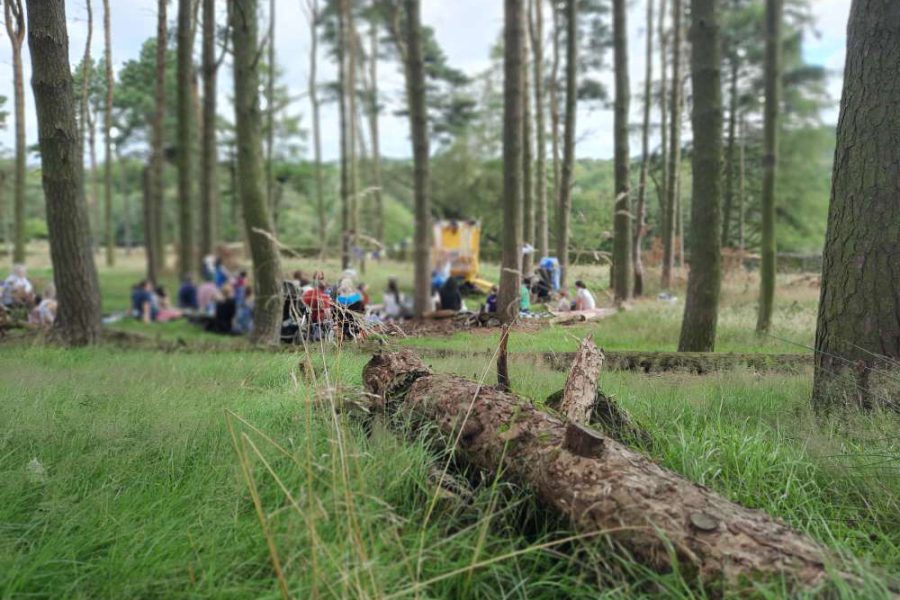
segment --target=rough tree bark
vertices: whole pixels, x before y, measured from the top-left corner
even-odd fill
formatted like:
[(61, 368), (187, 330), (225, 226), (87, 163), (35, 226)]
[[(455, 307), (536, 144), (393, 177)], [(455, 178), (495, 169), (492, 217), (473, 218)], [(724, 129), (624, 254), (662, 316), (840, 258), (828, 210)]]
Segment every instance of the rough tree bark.
[(115, 262), (115, 232), (112, 207), (112, 159), (113, 155), (111, 134), (114, 86), (114, 79), (112, 61), (111, 26), (111, 14), (109, 0), (103, 0), (104, 16), (104, 31), (105, 47), (104, 51), (106, 74), (106, 101), (104, 115), (104, 130), (105, 152), (104, 175), (104, 187), (105, 205), (104, 209), (106, 253), (106, 266), (113, 266)]
[(761, 511), (744, 508), (660, 466), (609, 437), (582, 426), (569, 424), (547, 413), (536, 410), (531, 403), (513, 395), (454, 376), (434, 374), (409, 351), (376, 355), (363, 370), (366, 389), (381, 399), (388, 414), (402, 415), (400, 420), (441, 439), (462, 462), (490, 472), (502, 472), (503, 477), (530, 488), (546, 506), (567, 518), (576, 529), (588, 535), (603, 532), (624, 550), (653, 570), (666, 571), (676, 567), (705, 584), (709, 590), (748, 591), (756, 579), (785, 577), (790, 583), (814, 586), (829, 580), (825, 566), (833, 560), (821, 545)]
[(219, 65), (216, 52), (216, 23), (215, 0), (202, 0), (202, 19), (203, 23), (202, 36), (203, 113), (200, 191), (200, 241), (199, 252), (202, 257), (213, 253), (218, 235), (218, 172), (218, 154), (216, 129), (217, 123), (217, 77)]
[(676, 198), (681, 157), (681, 109), (682, 105), (681, 92), (682, 32), (684, 13), (681, 0), (673, 0), (672, 11), (673, 28), (672, 55), (672, 70), (670, 104), (670, 128), (666, 192), (663, 225), (663, 258), (661, 288), (670, 289), (672, 285), (672, 274), (674, 267), (675, 245)]
[(632, 256), (634, 277), (633, 294), (637, 298), (643, 295), (643, 277), (642, 248), (646, 217), (646, 202), (649, 179), (650, 152), (649, 143), (650, 120), (652, 103), (653, 51), (654, 0), (647, 0), (646, 15), (646, 39), (644, 97), (642, 132), (641, 142), (642, 146), (642, 157), (637, 202), (635, 210), (635, 224), (633, 234)]
[(414, 315), (420, 319), (428, 307), (430, 295), (430, 239), (431, 235), (430, 210), (430, 199), (428, 193), (429, 167), (429, 149), (424, 62), (421, 28), (420, 0), (404, 0), (405, 5), (406, 39), (405, 64), (407, 100), (409, 113), (414, 164), (414, 216), (415, 220), (414, 245)]
[(546, 167), (546, 142), (545, 107), (543, 51), (543, 6), (541, 0), (530, 0), (529, 7), (529, 28), (533, 60), (533, 72), (536, 142), (537, 146), (536, 179), (536, 213), (535, 234), (536, 248), (539, 257), (549, 256), (549, 233), (547, 195), (548, 189)]
[(762, 229), (759, 312), (756, 329), (758, 333), (763, 334), (769, 331), (774, 303), (776, 256), (775, 223), (775, 192), (778, 151), (779, 106), (781, 95), (783, 0), (766, 0), (766, 53), (765, 76), (764, 139), (762, 205)]
[(613, 25), (615, 74), (614, 131), (615, 192), (614, 215), (613, 284), (614, 298), (617, 303), (625, 302), (631, 299), (633, 290), (633, 251), (630, 176), (629, 131), (628, 126), (630, 103), (630, 87), (628, 68), (627, 9), (625, 0), (613, 0)]
[(22, 49), (26, 33), (24, 12), (21, 0), (7, 0), (4, 4), (5, 24), (11, 43), (13, 66), (14, 103), (15, 121), (15, 146), (13, 229), (13, 263), (24, 263), (26, 258), (25, 195), (26, 160), (25, 115), (24, 80), (23, 76)]
[(194, 119), (191, 98), (191, 81), (193, 69), (192, 51), (193, 45), (191, 15), (191, 0), (178, 0), (177, 31), (177, 138), (176, 147), (177, 151), (179, 236), (178, 263), (179, 275), (183, 277), (191, 275), (194, 270), (193, 211), (192, 193), (193, 177), (193, 156), (192, 123)]
[[(730, 247), (732, 240), (732, 208), (734, 204), (735, 192), (735, 183), (737, 136), (738, 90), (739, 70), (739, 59), (737, 50), (734, 46), (736, 41), (732, 41), (728, 53), (728, 61), (730, 69), (728, 138), (726, 150), (725, 167), (725, 194), (722, 213), (723, 221), (721, 241), (721, 247)], [(737, 8), (738, 0), (733, 4)]]
[(64, 0), (28, 0), (27, 5), (29, 29), (28, 36), (33, 71), (32, 82), (37, 118), (39, 142), (54, 281), (58, 293), (59, 309), (54, 328), (65, 345), (80, 346), (97, 342), (101, 334), (101, 304), (97, 273), (92, 252), (89, 218), (84, 193), (83, 149), (76, 119), (76, 101), (70, 68)]
[(709, 352), (714, 351), (721, 281), (721, 251), (720, 246), (721, 220), (720, 205), (722, 193), (722, 113), (720, 27), (720, 16), (718, 0), (691, 0), (691, 64), (693, 100), (692, 122), (693, 134), (692, 172), (691, 261), (684, 315), (678, 351)]
[(164, 120), (166, 109), (165, 74), (166, 66), (167, 12), (167, 0), (159, 0), (157, 4), (157, 39), (155, 63), (154, 110), (151, 126), (151, 147), (148, 200), (150, 204), (148, 212), (150, 220), (147, 230), (150, 235), (147, 254), (148, 266), (148, 276), (154, 279), (165, 270), (164, 223), (164, 200), (163, 177), (165, 156), (164, 141)]
[(307, 0), (307, 16), (309, 24), (310, 41), (309, 60), (308, 91), (311, 109), (313, 134), (313, 148), (315, 168), (315, 188), (320, 250), (320, 256), (324, 257), (327, 252), (327, 217), (324, 199), (324, 176), (322, 164), (321, 140), (320, 104), (318, 95), (317, 74), (318, 52), (318, 30), (319, 8), (318, 0)]
[(566, 88), (563, 151), (560, 180), (558, 191), (557, 230), (557, 254), (561, 271), (561, 284), (565, 285), (569, 267), (569, 232), (571, 205), (571, 194), (574, 168), (575, 124), (577, 105), (577, 52), (578, 38), (577, 15), (577, 0), (566, 0), (566, 25), (567, 31), (566, 54)]
[[(527, 9), (529, 0), (523, 0), (522, 10), (526, 25), (523, 26), (523, 52), (521, 61), (522, 71), (522, 95), (521, 99), (522, 111), (522, 245), (528, 244), (534, 247), (536, 243), (535, 238), (535, 221), (533, 133), (532, 115), (530, 100), (530, 91), (529, 62), (530, 48), (528, 44), (527, 23)], [(522, 263), (521, 271), (523, 277), (531, 272), (534, 257), (533, 253), (523, 254), (521, 259)]]
[(268, 67), (268, 72), (266, 80), (266, 133), (265, 158), (266, 180), (266, 198), (274, 223), (277, 229), (278, 217), (277, 206), (275, 200), (275, 186), (273, 158), (275, 118), (276, 112), (274, 92), (275, 88), (276, 66), (275, 41), (276, 0), (269, 0), (268, 30), (266, 39)]
[(503, 161), (503, 227), (501, 271), (498, 298), (498, 314), (503, 323), (511, 323), (518, 317), (520, 305), (520, 293), (522, 277), (522, 204), (523, 182), (523, 115), (524, 83), (523, 79), (524, 33), (524, 12), (522, 0), (504, 0), (504, 90)]
[(253, 264), (255, 303), (251, 341), (263, 344), (277, 344), (282, 320), (281, 275), (280, 255), (271, 236), (273, 228), (265, 196), (261, 135), (262, 125), (258, 96), (259, 78), (257, 66), (258, 50), (257, 0), (234, 0), (231, 11), (231, 23), (234, 58), (234, 87), (239, 193), (242, 203), (245, 226)]
[(889, 108), (900, 95), (900, 7), (892, 0), (858, 0), (852, 4), (848, 30), (847, 52), (826, 240), (816, 339), (816, 365), (812, 404), (818, 409), (841, 406), (869, 406), (891, 402), (896, 409), (900, 391), (895, 369), (900, 359), (900, 245), (898, 237), (900, 206), (900, 113)]

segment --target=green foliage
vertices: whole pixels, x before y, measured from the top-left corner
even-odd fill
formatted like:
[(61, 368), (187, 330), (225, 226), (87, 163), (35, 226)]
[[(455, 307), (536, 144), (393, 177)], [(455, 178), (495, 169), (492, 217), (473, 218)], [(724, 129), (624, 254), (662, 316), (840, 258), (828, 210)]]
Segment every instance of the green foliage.
[(46, 240), (49, 236), (48, 226), (46, 220), (41, 218), (27, 218), (25, 225), (25, 234), (27, 240)]

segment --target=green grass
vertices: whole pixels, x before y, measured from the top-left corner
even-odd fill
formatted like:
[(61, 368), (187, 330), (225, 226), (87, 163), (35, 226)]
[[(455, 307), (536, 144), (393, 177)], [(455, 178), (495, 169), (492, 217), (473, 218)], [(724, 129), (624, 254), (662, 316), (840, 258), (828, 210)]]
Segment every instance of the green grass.
[[(307, 383), (298, 365), (302, 355), (231, 351), (208, 354), (98, 348), (70, 351), (21, 342), (0, 344), (0, 566), (0, 597), (151, 598), (277, 598), (281, 594), (268, 543), (276, 549), (289, 592), (295, 598), (380, 598), (392, 594), (419, 598), (704, 597), (678, 574), (652, 574), (601, 544), (571, 541), (558, 548), (535, 549), (572, 533), (538, 508), (526, 492), (494, 481), (477, 488), (472, 502), (436, 498), (428, 473), (439, 460), (420, 439), (399, 439), (376, 424), (368, 433), (356, 418), (331, 411), (332, 398), (356, 394), (366, 356), (352, 350), (316, 358), (318, 384)], [(881, 575), (900, 571), (900, 418), (890, 412), (817, 420), (808, 408), (811, 373), (765, 376), (740, 369), (706, 376), (603, 373), (601, 383), (653, 436), (652, 456), (659, 462), (743, 504), (765, 510), (824, 542), (866, 576), (862, 584), (837, 595), (849, 598), (887, 598)], [(664, 307), (651, 300), (594, 325), (512, 334), (512, 351), (572, 350), (588, 330), (606, 349), (674, 350), (682, 306)], [(751, 278), (727, 281), (719, 332), (719, 350), (787, 352), (803, 348), (754, 336), (755, 286)], [(495, 348), (497, 335), (478, 331), (445, 338), (412, 338), (401, 343), (459, 350), (460, 356), (430, 360), (436, 370), (493, 382), (492, 364), (471, 352)], [(812, 342), (817, 290), (782, 277), (774, 333), (804, 345)], [(563, 385), (565, 374), (512, 356), (513, 388), (538, 403)], [(140, 277), (139, 265), (128, 264), (101, 274), (106, 310), (127, 304), (130, 285)], [(194, 343), (208, 336), (183, 322), (149, 326), (125, 320), (114, 329)], [(402, 265), (371, 266), (367, 279), (377, 289)], [(777, 583), (757, 591), (760, 597), (784, 597)], [(583, 278), (604, 279), (604, 272), (585, 270)], [(255, 497), (266, 519), (260, 524)], [(44, 473), (28, 466), (35, 459)], [(50, 275), (37, 269), (36, 280)]]

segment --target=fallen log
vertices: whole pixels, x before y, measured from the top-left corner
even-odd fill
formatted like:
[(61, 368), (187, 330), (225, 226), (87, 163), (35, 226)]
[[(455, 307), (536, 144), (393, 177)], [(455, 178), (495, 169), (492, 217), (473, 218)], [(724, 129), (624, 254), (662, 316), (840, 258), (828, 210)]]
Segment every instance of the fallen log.
[(832, 558), (820, 544), (761, 511), (745, 508), (652, 462), (646, 457), (601, 434), (535, 409), (527, 400), (456, 376), (433, 374), (411, 351), (377, 354), (363, 370), (366, 389), (379, 398), (386, 413), (404, 417), (398, 420), (438, 436), (463, 462), (489, 472), (503, 472), (503, 476), (531, 489), (544, 504), (566, 517), (579, 532), (604, 532), (639, 562), (662, 572), (678, 566), (689, 579), (695, 577), (709, 589), (738, 590), (761, 578), (783, 577), (791, 583), (814, 587), (827, 581), (826, 565)]

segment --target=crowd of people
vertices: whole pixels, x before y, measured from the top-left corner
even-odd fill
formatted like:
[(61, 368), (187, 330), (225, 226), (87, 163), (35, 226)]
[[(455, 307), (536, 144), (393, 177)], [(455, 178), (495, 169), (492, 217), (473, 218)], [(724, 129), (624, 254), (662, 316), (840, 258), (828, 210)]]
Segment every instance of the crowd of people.
[(36, 293), (35, 287), (29, 279), (26, 267), (20, 263), (12, 266), (10, 274), (0, 284), (0, 304), (5, 311), (23, 311), (27, 316), (27, 324), (44, 328), (52, 325), (55, 321), (58, 309), (55, 289), (52, 284), (47, 285), (41, 293)]
[[(559, 286), (550, 265), (539, 266), (531, 275), (524, 278), (520, 288), (519, 301), (519, 311), (521, 316), (532, 316), (532, 304), (541, 304), (547, 306), (551, 311), (556, 313), (576, 311), (594, 311), (597, 306), (595, 297), (582, 280), (575, 281), (576, 296), (572, 299), (567, 288)], [(498, 303), (499, 287), (493, 286), (482, 308), (482, 312), (495, 313), (499, 311)]]

